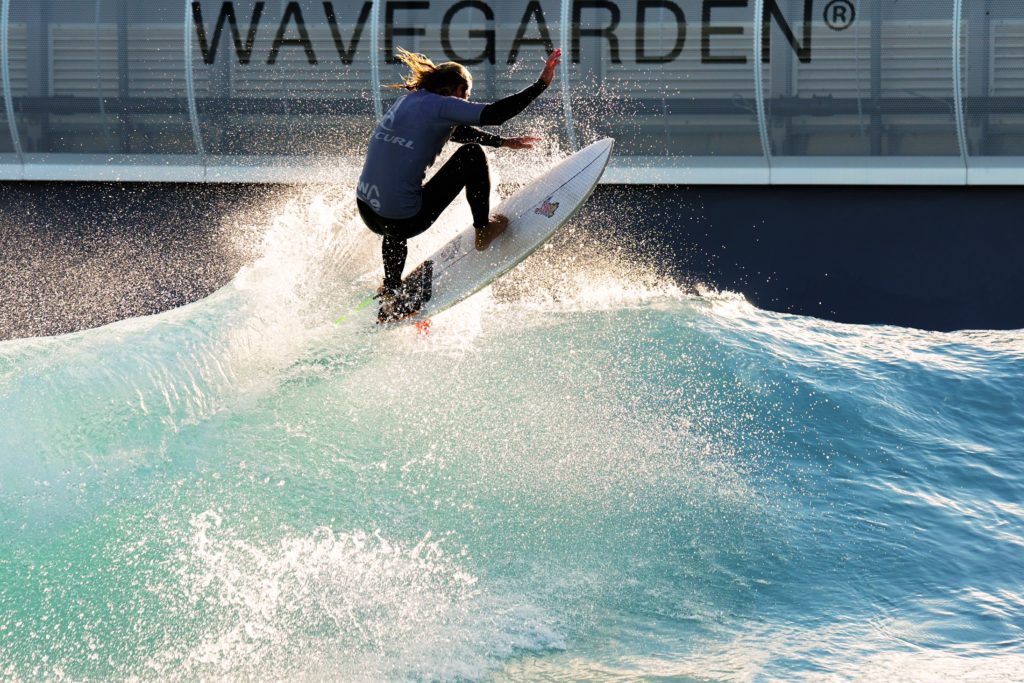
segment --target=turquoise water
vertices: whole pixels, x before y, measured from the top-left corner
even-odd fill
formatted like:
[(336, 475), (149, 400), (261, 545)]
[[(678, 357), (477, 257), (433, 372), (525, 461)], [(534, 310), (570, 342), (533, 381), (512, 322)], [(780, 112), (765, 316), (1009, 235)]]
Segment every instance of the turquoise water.
[[(430, 334), (330, 322), (353, 308), (372, 281), (376, 244), (358, 227), (351, 204), (330, 195), (304, 193), (284, 199), (262, 216), (262, 257), (212, 297), (175, 311), (57, 338), (0, 342), (0, 677), (9, 680), (465, 679), (880, 680), (1024, 680), (1024, 332), (931, 333), (905, 329), (850, 326), (760, 311), (728, 293), (693, 297), (658, 276), (642, 259), (575, 228), (504, 281), (434, 320)], [(461, 223), (456, 215), (412, 247), (426, 254)]]

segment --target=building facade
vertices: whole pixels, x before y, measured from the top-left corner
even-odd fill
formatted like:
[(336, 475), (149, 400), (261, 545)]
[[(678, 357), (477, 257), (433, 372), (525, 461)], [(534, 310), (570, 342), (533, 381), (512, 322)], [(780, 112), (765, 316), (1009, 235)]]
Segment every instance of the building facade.
[(358, 157), (375, 122), (400, 92), (383, 86), (401, 80), (394, 54), (398, 46), (467, 64), (475, 75), (474, 100), (497, 99), (534, 80), (550, 48), (560, 45), (567, 55), (554, 88), (537, 104), (527, 128), (570, 150), (604, 134), (617, 138), (617, 157), (605, 181), (616, 183), (1018, 185), (1024, 169), (1024, 0), (235, 0), (3, 0), (0, 9), (0, 64), (3, 105), (0, 109), (0, 178), (38, 180), (236, 181), (263, 182), (325, 179), (345, 161)]

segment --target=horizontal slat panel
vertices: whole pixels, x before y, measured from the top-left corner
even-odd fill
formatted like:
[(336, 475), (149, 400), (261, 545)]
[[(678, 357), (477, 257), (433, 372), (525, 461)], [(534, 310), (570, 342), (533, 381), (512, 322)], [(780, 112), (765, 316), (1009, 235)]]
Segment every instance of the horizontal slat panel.
[(1024, 96), (1024, 21), (1015, 21), (1006, 20), (993, 22), (992, 31), (993, 42), (992, 51), (992, 64), (990, 74), (989, 94), (996, 96), (1011, 97)]
[[(881, 89), (883, 96), (896, 96), (903, 92), (908, 97), (952, 97), (952, 26), (950, 21), (912, 22), (892, 22), (883, 24), (881, 38)], [(815, 42), (812, 62), (806, 63), (795, 62), (793, 80), (797, 96), (867, 97), (871, 87), (871, 23), (863, 20), (856, 29), (830, 35)]]

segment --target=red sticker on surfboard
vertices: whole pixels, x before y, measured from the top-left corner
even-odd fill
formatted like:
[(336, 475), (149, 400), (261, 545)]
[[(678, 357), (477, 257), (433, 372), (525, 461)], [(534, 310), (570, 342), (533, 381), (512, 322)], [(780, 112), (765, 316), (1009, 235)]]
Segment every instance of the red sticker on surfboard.
[(534, 212), (539, 215), (542, 215), (548, 218), (553, 217), (560, 204), (557, 202), (550, 202), (554, 195), (552, 195), (547, 198), (536, 208)]

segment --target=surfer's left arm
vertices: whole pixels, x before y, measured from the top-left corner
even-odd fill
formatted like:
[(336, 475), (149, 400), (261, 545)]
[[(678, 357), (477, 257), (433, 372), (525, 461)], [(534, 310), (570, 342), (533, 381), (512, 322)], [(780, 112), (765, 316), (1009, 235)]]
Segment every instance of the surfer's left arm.
[(485, 106), (480, 115), (480, 125), (501, 125), (521, 112), (549, 86), (554, 76), (554, 69), (559, 64), (561, 57), (561, 49), (556, 49), (549, 56), (541, 75), (535, 83), (515, 94), (492, 103)]

